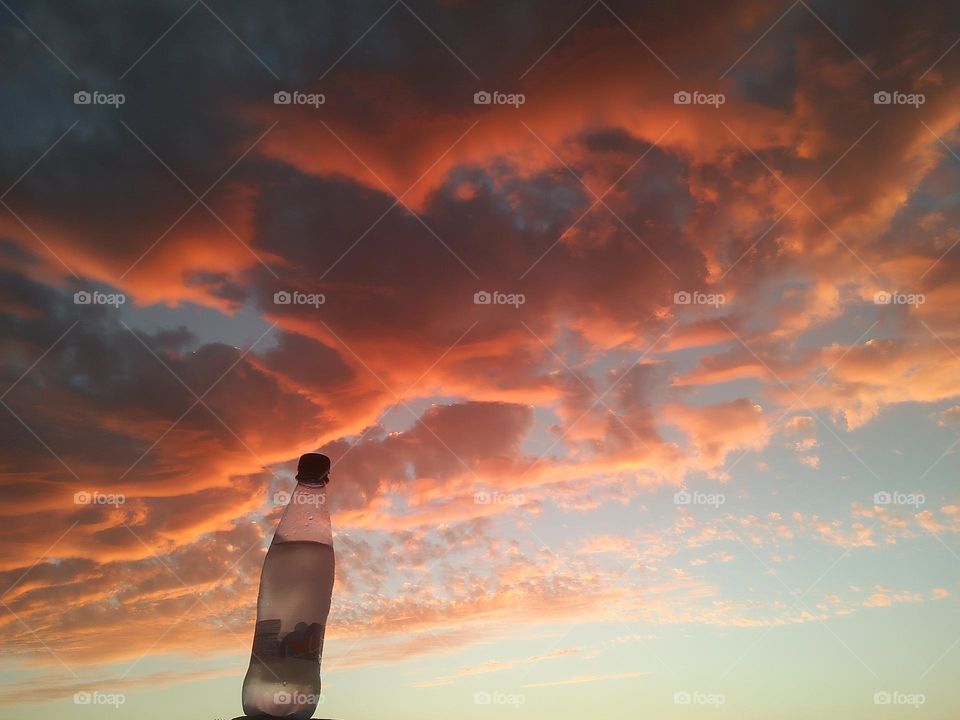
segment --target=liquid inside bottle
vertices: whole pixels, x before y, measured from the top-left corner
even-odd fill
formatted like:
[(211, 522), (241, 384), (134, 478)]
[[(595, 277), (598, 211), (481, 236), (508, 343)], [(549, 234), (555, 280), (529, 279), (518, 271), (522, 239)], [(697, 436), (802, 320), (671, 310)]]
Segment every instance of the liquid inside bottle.
[(288, 502), (264, 561), (260, 582), (257, 619), (249, 668), (243, 683), (242, 700), (244, 713), (248, 716), (306, 719), (311, 717), (321, 699), (320, 667), (326, 623), (330, 607), (335, 571), (335, 562), (329, 513), (326, 504), (326, 475), (320, 482), (301, 471), (298, 475), (301, 480)]

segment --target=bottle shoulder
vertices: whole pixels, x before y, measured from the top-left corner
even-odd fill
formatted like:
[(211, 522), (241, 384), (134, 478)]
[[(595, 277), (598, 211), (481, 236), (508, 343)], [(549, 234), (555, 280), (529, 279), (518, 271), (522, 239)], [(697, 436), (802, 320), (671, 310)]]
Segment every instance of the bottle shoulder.
[(299, 483), (284, 510), (274, 536), (273, 543), (290, 542), (312, 542), (333, 546), (331, 519), (326, 502), (326, 493), (323, 486), (306, 486)]

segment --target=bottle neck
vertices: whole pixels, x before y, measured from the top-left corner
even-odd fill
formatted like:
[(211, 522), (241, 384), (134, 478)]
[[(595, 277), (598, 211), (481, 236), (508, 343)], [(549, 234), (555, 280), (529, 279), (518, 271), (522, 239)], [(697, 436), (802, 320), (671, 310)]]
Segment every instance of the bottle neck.
[(327, 480), (316, 482), (304, 480), (299, 480), (294, 491), (315, 492), (325, 492), (327, 484)]

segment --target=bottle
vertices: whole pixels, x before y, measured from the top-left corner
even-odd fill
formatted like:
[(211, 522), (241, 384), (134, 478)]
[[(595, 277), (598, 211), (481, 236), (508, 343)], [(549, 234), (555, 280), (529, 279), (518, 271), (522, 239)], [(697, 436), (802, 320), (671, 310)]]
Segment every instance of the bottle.
[(265, 558), (260, 580), (256, 624), (250, 663), (242, 688), (242, 704), (245, 715), (301, 719), (311, 718), (320, 700), (320, 660), (334, 581), (335, 565), (330, 517), (326, 501), (326, 486), (329, 479), (330, 461), (325, 455), (310, 453), (300, 457), (296, 478), (298, 483), (285, 508)]

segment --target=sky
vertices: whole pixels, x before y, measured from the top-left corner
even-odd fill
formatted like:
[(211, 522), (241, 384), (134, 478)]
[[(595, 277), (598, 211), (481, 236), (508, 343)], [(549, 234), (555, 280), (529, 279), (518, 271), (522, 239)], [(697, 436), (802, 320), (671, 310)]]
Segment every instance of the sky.
[(260, 568), (302, 452), (325, 452), (333, 461), (329, 493), (337, 566), (317, 716), (358, 719), (521, 718), (954, 718), (960, 710), (960, 493), (957, 449), (960, 431), (960, 9), (952, 2), (619, 2), (406, 0), (354, 3), (151, 0), (1, 1), (0, 17), (0, 718), (230, 718), (240, 713), (240, 686), (249, 660)]

